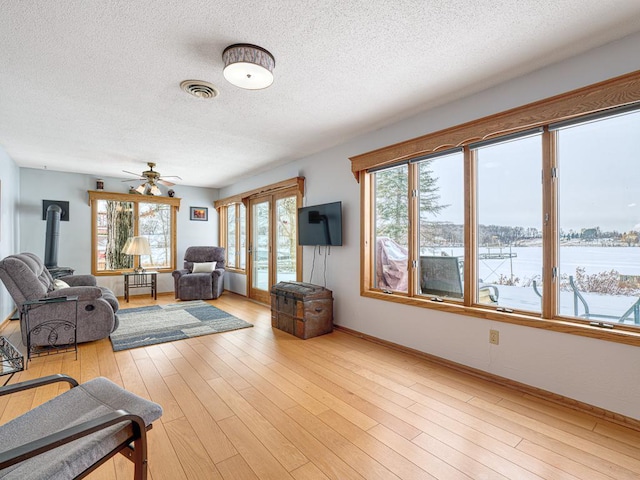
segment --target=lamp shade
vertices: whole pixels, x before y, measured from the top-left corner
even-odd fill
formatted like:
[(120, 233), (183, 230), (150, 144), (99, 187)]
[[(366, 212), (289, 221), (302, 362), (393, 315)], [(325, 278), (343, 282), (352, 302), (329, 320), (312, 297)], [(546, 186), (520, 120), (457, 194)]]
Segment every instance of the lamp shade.
[(254, 90), (267, 88), (272, 84), (274, 79), (273, 72), (275, 65), (274, 57), (266, 50), (260, 47), (249, 44), (234, 44), (225, 49), (222, 56), (225, 66), (223, 72), (225, 79), (235, 86), (245, 89)]
[(123, 253), (129, 255), (150, 255), (151, 251), (149, 242), (147, 238), (142, 236), (136, 236), (128, 239), (123, 248)]

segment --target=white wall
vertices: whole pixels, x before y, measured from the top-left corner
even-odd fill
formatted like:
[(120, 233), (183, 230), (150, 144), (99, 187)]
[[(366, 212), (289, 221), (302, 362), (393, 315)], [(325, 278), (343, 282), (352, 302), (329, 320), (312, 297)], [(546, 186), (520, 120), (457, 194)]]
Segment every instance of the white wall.
[[(0, 146), (0, 259), (17, 252), (16, 247), (18, 246), (20, 238), (19, 231), (17, 224), (20, 189), (19, 176), (19, 169), (3, 148)], [(4, 319), (12, 313), (15, 305), (3, 284), (0, 288), (0, 320)]]
[[(299, 175), (306, 177), (305, 205), (342, 200), (343, 204), (344, 246), (332, 248), (327, 261), (326, 286), (335, 292), (334, 319), (335, 323), (370, 335), (604, 408), (640, 420), (640, 348), (582, 337), (403, 305), (366, 298), (359, 296), (360, 276), (359, 187), (350, 171), (349, 157), (391, 144), (479, 118), (640, 69), (640, 33), (458, 101), (432, 109), (414, 117), (360, 137), (343, 145), (274, 169), (221, 190), (221, 198)], [(304, 247), (304, 280), (309, 281), (313, 247)], [(316, 259), (313, 283), (324, 284), (323, 259)], [(488, 334), (491, 327), (500, 330), (500, 346), (488, 344)], [(227, 284), (230, 289), (241, 282), (236, 278)]]
[[(19, 250), (36, 253), (44, 259), (45, 243), (46, 221), (42, 220), (42, 200), (69, 201), (69, 221), (61, 221), (59, 242), (58, 265), (74, 268), (77, 274), (91, 273), (91, 208), (88, 203), (88, 190), (95, 190), (97, 176), (52, 171), (44, 169), (32, 169), (22, 168), (20, 172), (20, 222), (21, 240)], [(181, 203), (177, 218), (178, 229), (177, 248), (177, 267), (182, 268), (185, 249), (193, 245), (218, 245), (218, 222), (217, 213), (213, 207), (213, 201), (218, 198), (218, 190), (176, 185), (174, 189)], [(123, 276), (99, 276), (98, 284), (111, 288), (118, 297), (123, 295)], [(128, 193), (129, 184), (117, 178), (104, 178), (106, 192)], [(189, 221), (189, 206), (209, 207), (208, 221)], [(173, 281), (170, 273), (158, 275), (158, 292), (174, 292)], [(142, 289), (132, 294), (145, 294)], [(167, 188), (161, 187), (165, 195)]]

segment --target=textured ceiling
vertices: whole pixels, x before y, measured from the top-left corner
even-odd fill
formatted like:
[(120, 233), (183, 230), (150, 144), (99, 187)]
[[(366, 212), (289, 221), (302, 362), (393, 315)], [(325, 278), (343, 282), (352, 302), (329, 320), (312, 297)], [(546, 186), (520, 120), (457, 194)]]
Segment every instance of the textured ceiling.
[[(442, 103), (456, 99), (640, 30), (640, 0), (321, 0), (251, 1), (225, 0), (0, 0), (0, 143), (19, 166), (127, 178), (121, 170), (142, 171), (151, 160), (163, 174), (182, 176), (182, 184), (218, 188), (272, 167), (330, 147)], [(228, 84), (222, 76), (222, 50), (232, 43), (254, 43), (270, 51), (276, 60), (274, 85), (264, 91), (246, 91)], [(178, 85), (187, 78), (212, 82), (221, 94), (207, 101), (187, 95)]]

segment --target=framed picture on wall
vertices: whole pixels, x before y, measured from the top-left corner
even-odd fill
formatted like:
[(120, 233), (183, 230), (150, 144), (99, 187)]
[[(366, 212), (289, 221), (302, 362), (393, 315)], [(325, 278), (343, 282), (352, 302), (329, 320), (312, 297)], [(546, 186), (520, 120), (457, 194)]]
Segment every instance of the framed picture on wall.
[(208, 208), (206, 207), (190, 207), (190, 220), (195, 221), (208, 221)]

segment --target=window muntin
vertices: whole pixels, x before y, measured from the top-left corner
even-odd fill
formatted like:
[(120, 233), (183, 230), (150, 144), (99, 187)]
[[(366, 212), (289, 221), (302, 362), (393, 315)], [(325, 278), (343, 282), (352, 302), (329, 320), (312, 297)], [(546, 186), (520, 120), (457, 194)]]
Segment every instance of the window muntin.
[(640, 293), (640, 171), (638, 167), (637, 140), (640, 130), (640, 111), (627, 113), (558, 129), (557, 134), (559, 227), (558, 236), (559, 262), (558, 269), (560, 290), (558, 300), (560, 314), (592, 321), (640, 325), (640, 309), (638, 301)]
[(542, 187), (540, 182), (542, 167), (542, 150), (541, 133), (473, 149), (477, 164), (476, 232), (477, 284), (477, 298), (479, 304), (496, 305), (515, 310), (541, 312), (541, 297), (536, 294), (536, 287), (541, 289), (542, 271)]
[(453, 300), (463, 299), (464, 263), (464, 158), (461, 150), (447, 155), (422, 160), (417, 163), (418, 183), (418, 210), (419, 226), (418, 237), (419, 253), (417, 294), (432, 297), (446, 297)]

